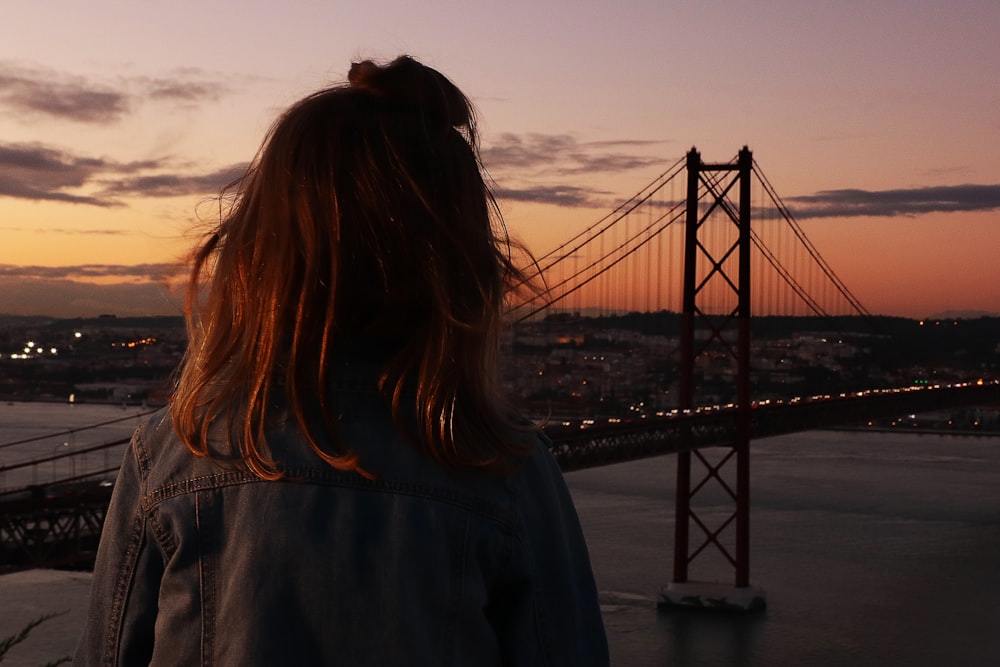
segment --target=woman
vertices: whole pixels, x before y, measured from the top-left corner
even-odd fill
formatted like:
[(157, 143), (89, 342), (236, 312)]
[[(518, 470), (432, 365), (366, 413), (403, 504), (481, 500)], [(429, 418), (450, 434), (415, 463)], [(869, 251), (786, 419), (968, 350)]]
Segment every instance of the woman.
[(382, 66), (367, 61), (351, 66), (348, 83), (317, 92), (289, 108), (274, 125), (253, 165), (236, 184), (231, 208), (195, 253), (187, 304), (189, 346), (170, 407), (138, 428), (121, 468), (98, 553), (89, 621), (74, 664), (265, 665), (582, 665), (607, 663), (607, 649), (592, 572), (576, 514), (560, 473), (537, 430), (516, 417), (497, 396), (497, 350), (505, 297), (511, 285), (522, 282), (480, 168), (473, 111), (465, 96), (445, 77), (406, 56)]

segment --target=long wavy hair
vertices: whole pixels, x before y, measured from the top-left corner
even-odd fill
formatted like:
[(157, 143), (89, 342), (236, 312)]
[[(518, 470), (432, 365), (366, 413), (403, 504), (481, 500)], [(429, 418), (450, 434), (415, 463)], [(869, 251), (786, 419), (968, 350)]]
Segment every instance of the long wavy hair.
[(172, 423), (180, 438), (195, 455), (210, 455), (210, 430), (221, 421), (245, 467), (261, 478), (274, 479), (283, 475), (266, 443), (269, 405), (284, 403), (318, 456), (335, 468), (368, 475), (348, 443), (340, 443), (329, 419), (323, 433), (316, 433), (306, 417), (317, 406), (324, 415), (335, 347), (342, 341), (373, 338), (391, 342), (394, 352), (377, 381), (392, 408), (393, 419), (423, 454), (445, 465), (501, 471), (526, 449), (510, 431), (521, 427), (498, 393), (497, 358), (506, 296), (511, 287), (525, 281), (513, 257), (522, 250), (508, 238), (480, 162), (474, 110), (462, 92), (440, 73), (404, 55), (384, 66), (367, 61), (352, 65), (347, 83), (321, 90), (294, 104), (278, 118), (246, 173), (228, 188), (230, 206), (194, 252), (186, 305), (189, 345), (172, 399)]

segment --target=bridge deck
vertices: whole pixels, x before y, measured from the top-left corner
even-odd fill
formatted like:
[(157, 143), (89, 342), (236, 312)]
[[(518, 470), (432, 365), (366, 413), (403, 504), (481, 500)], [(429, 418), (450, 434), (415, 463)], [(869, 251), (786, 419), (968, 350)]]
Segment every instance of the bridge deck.
[[(0, 494), (0, 572), (37, 567), (86, 567), (93, 558), (112, 488), (108, 473), (99, 479), (77, 480)], [(734, 441), (736, 427), (735, 408), (712, 408), (631, 421), (613, 420), (603, 423), (552, 424), (545, 427), (553, 452), (563, 470), (569, 471), (712, 446), (726, 446)], [(983, 384), (858, 393), (789, 402), (755, 404), (752, 437), (759, 438), (838, 425), (863, 423), (867, 419), (968, 405), (1000, 405), (1000, 381)]]

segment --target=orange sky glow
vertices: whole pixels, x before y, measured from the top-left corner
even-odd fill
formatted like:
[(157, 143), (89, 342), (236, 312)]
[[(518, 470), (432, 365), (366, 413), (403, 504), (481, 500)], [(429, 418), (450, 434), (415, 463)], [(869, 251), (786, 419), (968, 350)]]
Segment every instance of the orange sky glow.
[(0, 314), (76, 315), (177, 313), (181, 266), (194, 239), (218, 214), (212, 196), (252, 158), (271, 120), (283, 107), (319, 87), (343, 78), (352, 60), (410, 54), (445, 73), (472, 98), (480, 113), (484, 160), (500, 192), (506, 224), (539, 255), (598, 219), (697, 146), (706, 162), (728, 162), (744, 144), (837, 274), (871, 313), (915, 317), (1000, 313), (1000, 89), (995, 76), (1000, 67), (1000, 5), (991, 1), (885, 3), (715, 2), (634, 2), (625, 11), (612, 2), (433, 2), (289, 3), (178, 0), (168, 5), (117, 0), (98, 3), (44, 3), (18, 0), (6, 4), (0, 43)]

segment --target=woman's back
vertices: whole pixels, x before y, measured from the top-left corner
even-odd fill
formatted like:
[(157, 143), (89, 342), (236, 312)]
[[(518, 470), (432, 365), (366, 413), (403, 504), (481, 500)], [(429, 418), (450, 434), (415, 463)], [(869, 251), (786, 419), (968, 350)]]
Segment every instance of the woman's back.
[(505, 294), (522, 277), (490, 212), (492, 199), (480, 173), (471, 108), (456, 87), (434, 71), (404, 57), (385, 67), (363, 62), (352, 67), (350, 83), (309, 96), (283, 114), (239, 186), (231, 209), (195, 254), (188, 301), (189, 347), (170, 406), (138, 429), (120, 471), (98, 551), (90, 618), (74, 664), (586, 665), (607, 663), (607, 650), (593, 576), (577, 518), (564, 482), (537, 429), (517, 417), (500, 396), (495, 373)]
[(160, 412), (137, 432), (116, 490), (115, 507), (124, 514), (109, 516), (101, 557), (106, 566), (95, 573), (95, 590), (115, 591), (91, 617), (103, 619), (104, 633), (92, 628), (86, 649), (114, 664), (183, 664), (572, 665), (603, 664), (607, 652), (587, 552), (571, 502), (553, 459), (535, 435), (519, 435), (535, 449), (514, 474), (457, 476), (415, 451), (400, 436), (375, 385), (373, 367), (355, 357), (331, 394), (343, 440), (353, 446), (376, 479), (333, 469), (317, 459), (294, 423), (276, 416), (268, 440), (286, 475), (272, 482), (209, 459), (192, 457), (172, 432), (168, 411)]

